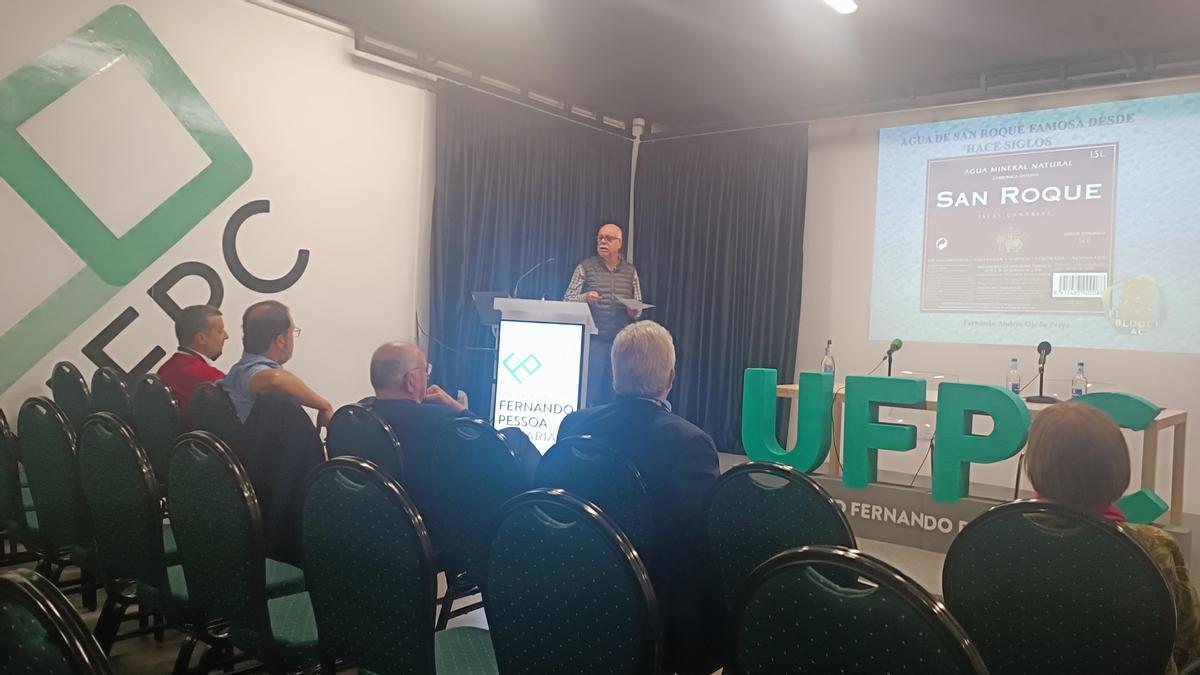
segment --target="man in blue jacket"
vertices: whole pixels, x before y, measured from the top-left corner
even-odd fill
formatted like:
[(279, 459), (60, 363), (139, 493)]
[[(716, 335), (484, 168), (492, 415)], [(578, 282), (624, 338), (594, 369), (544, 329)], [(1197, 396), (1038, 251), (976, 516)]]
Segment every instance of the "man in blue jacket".
[(713, 583), (707, 572), (707, 552), (704, 524), (705, 499), (720, 475), (716, 444), (706, 432), (674, 413), (666, 399), (675, 379), (675, 350), (671, 334), (657, 322), (641, 321), (626, 326), (614, 337), (611, 354), (615, 399), (610, 404), (573, 412), (560, 423), (559, 439), (589, 433), (632, 461), (643, 477), (652, 504), (655, 529), (654, 550), (643, 553), (660, 608), (664, 639), (664, 669), (680, 673), (710, 673), (719, 665), (722, 640), (717, 629), (720, 623)]

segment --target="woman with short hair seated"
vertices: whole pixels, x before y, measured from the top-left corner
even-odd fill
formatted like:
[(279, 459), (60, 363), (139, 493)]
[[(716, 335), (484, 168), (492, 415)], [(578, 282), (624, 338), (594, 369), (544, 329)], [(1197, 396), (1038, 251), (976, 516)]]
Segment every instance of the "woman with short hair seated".
[(1036, 416), (1031, 426), (1026, 455), (1026, 468), (1030, 481), (1040, 498), (1064, 504), (1122, 524), (1159, 567), (1173, 596), (1177, 615), (1177, 627), (1173, 659), (1167, 673), (1173, 673), (1200, 656), (1200, 602), (1183, 554), (1171, 535), (1159, 527), (1124, 523), (1124, 516), (1114, 502), (1123, 495), (1130, 482), (1130, 459), (1125, 437), (1116, 423), (1105, 413), (1084, 403), (1066, 402), (1050, 406)]

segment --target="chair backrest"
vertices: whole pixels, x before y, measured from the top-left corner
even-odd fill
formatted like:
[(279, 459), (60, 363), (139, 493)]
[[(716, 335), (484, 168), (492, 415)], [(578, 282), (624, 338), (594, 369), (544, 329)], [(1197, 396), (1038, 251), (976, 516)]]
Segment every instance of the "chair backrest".
[(607, 674), (649, 674), (658, 672), (660, 639), (656, 601), (645, 566), (618, 527), (595, 506), (559, 489), (535, 489), (510, 500), (499, 512), (487, 556), (487, 578), (483, 590), (489, 628), (500, 671), (507, 674), (572, 673)]
[(390, 477), (403, 485), (405, 478), (405, 471), (403, 451), (389, 424), (379, 416), (361, 405), (351, 404), (340, 407), (334, 414), (328, 426), (326, 442), (329, 457), (352, 456), (364, 459), (372, 463)]
[(52, 583), (32, 571), (17, 569), (0, 576), (0, 673), (32, 673), (51, 675), (109, 675), (112, 671), (100, 647), (70, 603)]
[(169, 464), (178, 436), (185, 431), (177, 398), (163, 380), (154, 374), (146, 374), (140, 378), (133, 388), (131, 405), (133, 417), (139, 439), (159, 481), (165, 483), (169, 474)]
[(109, 412), (128, 424), (133, 425), (133, 420), (129, 388), (122, 374), (115, 368), (111, 366), (103, 366), (94, 371), (91, 384), (93, 412)]
[(174, 532), (189, 593), (189, 604), (202, 615), (227, 619), (234, 631), (247, 631), (264, 644), (273, 641), (266, 603), (264, 538), (257, 499), (243, 468), (227, 445), (209, 432), (188, 432), (180, 437), (170, 467), (170, 491), (168, 498)]
[(53, 369), (50, 380), (50, 384), (53, 400), (57, 404), (67, 417), (74, 431), (78, 431), (86, 417), (93, 412), (91, 396), (86, 380), (78, 368), (70, 362), (63, 361), (56, 364)]
[(0, 410), (0, 532), (7, 531), (10, 538), (19, 538), (27, 526), (22, 498), (16, 437), (12, 433), (4, 414)]
[[(983, 674), (988, 672), (966, 633), (946, 609), (925, 590), (896, 569), (864, 553), (837, 546), (807, 546), (781, 553), (757, 568), (739, 596), (735, 612), (735, 631), (732, 664), (739, 675), (788, 673), (905, 674)], [(860, 580), (848, 588), (833, 580), (842, 576)]]
[(533, 486), (537, 467), (542, 459), (543, 454), (521, 428), (509, 426), (497, 430), (500, 435), (513, 453), (522, 469), (522, 474), (527, 485)]
[(244, 426), (244, 444), (240, 450), (235, 447), (246, 475), (254, 488), (264, 529), (267, 555), (276, 560), (297, 565), (301, 564), (300, 518), (304, 497), (304, 486), (309, 473), (325, 460), (325, 449), (319, 433), (308, 414), (293, 397), (280, 394), (267, 394), (258, 396)]
[(434, 636), (436, 577), (432, 547), (420, 514), (398, 483), (370, 462), (352, 456), (333, 459), (314, 470), (309, 478), (302, 516), (302, 537), (308, 589), (312, 599), (322, 649), (326, 658), (339, 658), (372, 672), (416, 675), (434, 672)]
[(94, 528), (98, 560), (104, 578), (111, 581), (134, 579), (161, 589), (167, 588), (164, 554), (161, 503), (157, 479), (146, 454), (127, 425), (111, 413), (92, 414), (85, 422), (81, 431), (78, 450), (82, 487)]
[(781, 464), (766, 462), (751, 462), (736, 467), (725, 473), (712, 488), (707, 505), (706, 524), (709, 546), (723, 603), (727, 610), (732, 610), (739, 590), (757, 567), (776, 554), (792, 548), (811, 545), (856, 546), (854, 535), (844, 514), (830, 495), (809, 476)]
[(648, 559), (654, 539), (652, 506), (641, 474), (629, 459), (617, 453), (602, 442), (590, 436), (578, 436), (561, 439), (549, 449), (538, 464), (534, 480), (535, 487), (560, 488), (598, 506), (624, 533), (644, 560)]
[(190, 403), (189, 417), (193, 430), (205, 431), (215, 435), (227, 445), (237, 450), (242, 442), (243, 425), (226, 391), (217, 382), (208, 382), (198, 385), (193, 391)]
[(482, 583), (481, 565), (495, 516), (505, 502), (524, 491), (528, 486), (515, 456), (495, 430), (482, 420), (456, 419), (444, 426), (431, 459), (431, 470), (434, 501), (432, 514), (427, 514), (434, 543), (441, 551), (452, 572), (466, 571), (475, 583)]
[(1175, 638), (1175, 612), (1171, 593), (1155, 563), (1123, 526), (1052, 503), (1028, 500), (997, 506), (970, 522), (952, 542), (943, 566), (943, 593), (947, 605), (973, 638), (994, 674), (1037, 672), (1085, 672), (1160, 673), (1166, 670)]
[(49, 399), (42, 397), (27, 399), (22, 405), (18, 418), (20, 453), (33, 499), (41, 535), (51, 549), (70, 547), (91, 548), (92, 531), (81, 487), (77, 457), (76, 436), (62, 411)]

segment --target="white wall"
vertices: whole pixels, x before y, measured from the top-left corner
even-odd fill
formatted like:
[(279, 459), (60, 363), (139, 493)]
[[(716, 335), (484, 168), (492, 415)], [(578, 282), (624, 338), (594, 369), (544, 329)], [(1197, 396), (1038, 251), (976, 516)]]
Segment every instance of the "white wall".
[[(139, 13), (254, 162), (251, 177), (177, 243), (59, 343), (47, 338), (50, 351), (0, 395), (0, 404), (12, 421), (22, 399), (47, 392), (43, 385), (54, 362), (65, 358), (79, 364), (89, 376), (93, 368), (80, 352), (83, 345), (127, 307), (133, 306), (141, 316), (109, 346), (109, 354), (129, 369), (156, 344), (173, 352), (172, 323), (146, 293), (150, 286), (178, 263), (191, 260), (207, 263), (221, 275), (225, 290), (223, 308), (231, 339), (217, 365), (225, 370), (240, 356), (240, 314), (249, 303), (270, 297), (289, 304), (302, 331), (290, 367), (336, 405), (368, 394), (367, 364), (371, 350), (386, 339), (415, 339), (414, 315), (426, 305), (429, 209), (432, 191), (432, 94), (359, 66), (350, 55), (352, 39), (239, 0), (130, 0), (129, 5)], [(20, 132), (46, 156), (55, 170), (119, 234), (209, 161), (126, 63), (117, 63), (50, 105), (44, 117), (31, 119)], [(0, 226), (5, 244), (0, 252), (0, 335), (85, 265), (5, 181), (0, 179)], [(8, 0), (0, 6), (0, 79), (41, 55), (112, 5), (98, 0)], [(270, 212), (245, 221), (237, 246), (245, 266), (258, 277), (276, 277), (289, 270), (300, 248), (312, 252), (307, 270), (294, 286), (275, 295), (255, 294), (234, 280), (222, 254), (222, 235), (231, 213), (257, 198), (270, 200)], [(171, 294), (181, 306), (208, 299), (203, 283), (191, 278), (180, 283)]]
[[(1194, 78), (996, 101), (927, 110), (825, 121), (811, 125), (801, 316), (798, 347), (798, 369), (817, 370), (826, 338), (833, 338), (840, 376), (868, 371), (881, 358), (887, 343), (868, 339), (879, 128), (1194, 91), (1200, 90), (1200, 78)], [(1090, 380), (1116, 384), (1117, 390), (1138, 394), (1160, 405), (1200, 414), (1200, 356), (1074, 349), (1056, 346), (1049, 362), (1047, 377), (1070, 378), (1076, 361), (1086, 361)], [(1007, 346), (907, 342), (896, 358), (897, 369), (954, 373), (963, 381), (1003, 384), (1009, 357), (1036, 358), (1032, 345), (1024, 351)], [(879, 469), (914, 473), (920, 463), (928, 442), (919, 442), (919, 449), (908, 453), (880, 452)], [(974, 468), (973, 481), (1011, 486), (1016, 468), (1016, 460)], [(1189, 457), (1185, 511), (1200, 513), (1200, 459)], [(1159, 441), (1158, 491), (1165, 499), (1169, 494), (1171, 437), (1164, 432)], [(1130, 434), (1134, 467), (1133, 486), (1140, 485), (1141, 440)], [(1189, 454), (1200, 446), (1194, 434), (1188, 443)], [(1189, 313), (1197, 308), (1172, 308)]]

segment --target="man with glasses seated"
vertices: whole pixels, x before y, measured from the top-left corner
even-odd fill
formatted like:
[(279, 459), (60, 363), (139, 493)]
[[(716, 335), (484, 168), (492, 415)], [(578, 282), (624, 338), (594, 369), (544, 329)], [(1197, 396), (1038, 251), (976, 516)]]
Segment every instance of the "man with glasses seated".
[(315, 392), (298, 377), (282, 367), (293, 355), (295, 339), (302, 332), (294, 324), (288, 308), (280, 302), (270, 300), (257, 303), (248, 308), (243, 315), (243, 356), (231, 368), (220, 384), (228, 394), (240, 419), (245, 423), (259, 396), (274, 394), (290, 396), (302, 405), (317, 411), (317, 427), (326, 427), (333, 413), (332, 404)]
[(406, 486), (420, 510), (428, 509), (431, 479), (429, 453), (436, 446), (438, 430), (449, 421), (458, 417), (476, 417), (463, 404), (450, 396), (440, 387), (429, 383), (432, 367), (420, 346), (405, 342), (391, 342), (380, 346), (373, 354), (370, 365), (370, 379), (376, 397), (362, 402), (389, 424), (405, 455)]
[(623, 259), (621, 255), (623, 239), (621, 228), (612, 222), (600, 227), (596, 241), (597, 255), (584, 260), (576, 267), (564, 297), (565, 301), (588, 302), (598, 333), (590, 338), (587, 403), (591, 407), (607, 403), (613, 398), (613, 383), (610, 355), (613, 340), (618, 333), (640, 315), (640, 311), (627, 309), (618, 298), (642, 300), (640, 281), (632, 263)]
[[(432, 481), (430, 455), (436, 449), (439, 433), (446, 423), (456, 418), (481, 418), (437, 385), (428, 383), (433, 368), (420, 346), (405, 342), (391, 342), (380, 346), (373, 354), (370, 366), (370, 380), (376, 396), (359, 402), (387, 421), (405, 454), (405, 486), (421, 511), (427, 512), (432, 505), (430, 498)], [(520, 429), (511, 428), (501, 431), (507, 444), (518, 458), (526, 474), (531, 476), (541, 455)]]

